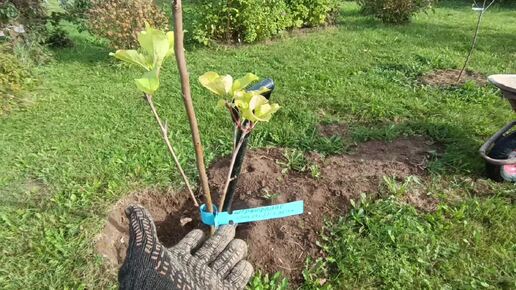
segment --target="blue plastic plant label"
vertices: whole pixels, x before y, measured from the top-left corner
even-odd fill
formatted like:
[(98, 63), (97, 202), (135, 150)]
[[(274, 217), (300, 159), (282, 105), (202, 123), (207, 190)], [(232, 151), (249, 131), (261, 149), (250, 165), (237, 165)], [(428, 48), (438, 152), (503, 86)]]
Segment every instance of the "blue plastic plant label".
[(304, 201), (296, 201), (288, 203), (250, 209), (236, 210), (232, 213), (224, 212), (210, 213), (206, 211), (206, 206), (202, 205), (200, 209), (201, 213), (202, 222), (208, 225), (213, 225), (217, 227), (222, 225), (243, 223), (268, 220), (282, 218), (290, 216), (302, 214), (304, 211)]

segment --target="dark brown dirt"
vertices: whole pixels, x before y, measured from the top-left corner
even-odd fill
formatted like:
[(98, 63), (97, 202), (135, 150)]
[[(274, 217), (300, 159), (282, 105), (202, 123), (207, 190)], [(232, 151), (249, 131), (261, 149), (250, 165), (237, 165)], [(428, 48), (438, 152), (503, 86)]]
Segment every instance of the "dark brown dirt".
[(452, 86), (461, 85), (468, 81), (473, 81), (478, 85), (483, 86), (487, 84), (487, 77), (479, 73), (471, 71), (466, 70), (461, 78), (461, 82), (457, 83), (457, 79), (459, 75), (460, 71), (459, 69), (448, 69), (444, 70), (437, 70), (430, 73), (422, 76), (420, 80), (423, 84), (435, 86), (445, 87)]
[(331, 137), (335, 136), (342, 137), (346, 137), (348, 133), (348, 126), (345, 124), (334, 123), (336, 124), (329, 124), (319, 125), (317, 128), (319, 135), (323, 136), (324, 137)]
[[(301, 280), (301, 272), (307, 257), (317, 258), (324, 255), (316, 242), (319, 238), (325, 221), (345, 215), (349, 209), (350, 199), (358, 199), (362, 192), (372, 196), (378, 195), (383, 176), (391, 176), (401, 180), (412, 175), (425, 175), (424, 170), (428, 160), (429, 152), (438, 149), (433, 143), (423, 138), (399, 139), (390, 143), (375, 141), (366, 142), (358, 146), (356, 153), (349, 155), (332, 156), (324, 158), (317, 154), (307, 154), (306, 157), (310, 165), (320, 167), (320, 178), (313, 178), (309, 172), (297, 172), (289, 171), (283, 174), (279, 161), (285, 162), (282, 149), (275, 148), (252, 150), (247, 154), (237, 190), (238, 196), (235, 200), (233, 209), (249, 208), (298, 200), (305, 200), (305, 214), (298, 216), (275, 220), (240, 225), (237, 236), (247, 241), (249, 248), (249, 259), (256, 268), (269, 273), (281, 271), (295, 283)], [(96, 244), (98, 252), (115, 266), (119, 266), (123, 261), (127, 244), (127, 221), (123, 211), (130, 203), (139, 203), (146, 207), (155, 219), (160, 241), (167, 246), (172, 246), (191, 229), (201, 227), (196, 209), (192, 207), (185, 192), (180, 193), (175, 197), (170, 193), (143, 192), (131, 195), (117, 203), (109, 214), (108, 221)], [(229, 159), (224, 158), (214, 164), (209, 171), (213, 193), (220, 192), (226, 177)], [(425, 199), (423, 195), (416, 197), (418, 201)]]

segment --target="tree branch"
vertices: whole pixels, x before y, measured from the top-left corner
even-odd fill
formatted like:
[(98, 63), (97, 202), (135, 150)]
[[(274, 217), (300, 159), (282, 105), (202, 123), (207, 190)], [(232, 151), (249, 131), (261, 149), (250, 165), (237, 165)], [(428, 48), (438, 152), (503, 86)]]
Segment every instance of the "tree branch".
[(235, 163), (238, 153), (244, 141), (246, 136), (249, 132), (244, 130), (240, 138), (233, 151), (233, 152), (227, 177), (226, 181), (221, 198), (219, 202), (219, 207), (222, 211), (224, 204), (227, 195), (228, 189), (230, 182), (236, 178), (231, 176)]
[(163, 140), (164, 140), (170, 153), (172, 156), (176, 166), (180, 173), (193, 201), (195, 206), (197, 207), (199, 206), (187, 177), (184, 172), (176, 154), (171, 143), (170, 142), (168, 134), (168, 127), (167, 123), (163, 124), (159, 116), (155, 107), (152, 99), (152, 95), (145, 94), (145, 98), (151, 108), (152, 112), (161, 130)]

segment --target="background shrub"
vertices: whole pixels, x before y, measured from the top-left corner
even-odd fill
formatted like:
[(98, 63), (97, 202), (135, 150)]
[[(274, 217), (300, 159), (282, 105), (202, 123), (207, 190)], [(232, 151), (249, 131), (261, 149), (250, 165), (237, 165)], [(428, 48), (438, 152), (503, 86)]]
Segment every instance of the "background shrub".
[(153, 0), (95, 0), (87, 13), (88, 17), (88, 27), (91, 32), (96, 35), (108, 39), (114, 48), (132, 48), (136, 47), (137, 41), (137, 35), (145, 26), (145, 22), (148, 22), (151, 26), (162, 29), (168, 29), (168, 18), (156, 4)]
[(417, 13), (431, 8), (438, 1), (434, 0), (357, 0), (357, 2), (361, 7), (363, 12), (367, 14), (371, 14), (380, 19), (386, 23), (400, 24), (409, 22), (412, 16)]
[(9, 111), (10, 111), (14, 104), (20, 103), (23, 98), (24, 92), (28, 84), (32, 78), (30, 71), (27, 68), (16, 56), (11, 53), (12, 49), (4, 45), (0, 47), (0, 115)]
[(237, 31), (238, 40), (248, 43), (269, 38), (280, 33), (293, 25), (293, 18), (284, 0), (246, 0), (241, 2), (242, 4), (238, 9), (240, 12), (239, 16), (240, 26), (236, 23), (233, 24), (239, 28)]
[(281, 32), (291, 28), (310, 27), (325, 25), (333, 21), (333, 17), (338, 10), (338, 0), (201, 0), (198, 6), (198, 12), (197, 21), (194, 25), (194, 39), (201, 43), (206, 44), (211, 40), (229, 42), (243, 42), (248, 43), (273, 37)]
[(64, 12), (60, 13), (54, 13), (54, 18), (60, 19), (64, 19), (77, 25), (79, 31), (87, 30), (87, 24), (88, 12), (93, 6), (93, 0), (60, 0), (60, 5), (63, 9)]
[(338, 1), (332, 0), (287, 0), (286, 2), (291, 11), (294, 21), (295, 27), (314, 27), (336, 22), (335, 21), (335, 17), (338, 11)]
[(0, 30), (4, 36), (0, 38), (0, 42), (8, 45), (3, 47), (3, 51), (9, 50), (9, 52), (15, 54), (18, 59), (26, 65), (29, 65), (33, 63), (38, 64), (48, 61), (50, 56), (44, 45), (48, 36), (48, 32), (47, 22), (48, 18), (45, 1), (41, 0), (9, 0), (5, 1), (0, 1)]

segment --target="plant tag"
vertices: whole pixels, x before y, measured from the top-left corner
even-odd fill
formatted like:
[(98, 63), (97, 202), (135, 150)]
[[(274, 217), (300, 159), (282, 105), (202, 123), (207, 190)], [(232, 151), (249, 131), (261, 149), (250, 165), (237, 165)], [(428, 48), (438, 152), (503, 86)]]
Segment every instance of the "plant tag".
[(304, 211), (304, 201), (296, 201), (288, 203), (263, 207), (238, 210), (233, 211), (231, 214), (227, 212), (218, 212), (215, 207), (215, 213), (210, 213), (206, 211), (206, 205), (202, 205), (200, 208), (201, 218), (204, 224), (216, 227), (229, 224), (235, 224), (259, 221), (282, 218), (290, 216), (302, 214)]

